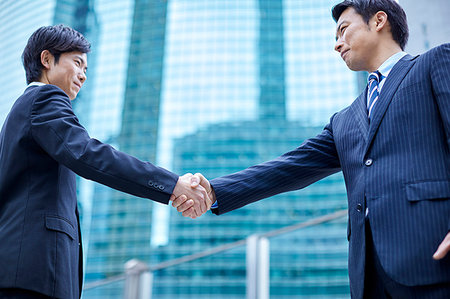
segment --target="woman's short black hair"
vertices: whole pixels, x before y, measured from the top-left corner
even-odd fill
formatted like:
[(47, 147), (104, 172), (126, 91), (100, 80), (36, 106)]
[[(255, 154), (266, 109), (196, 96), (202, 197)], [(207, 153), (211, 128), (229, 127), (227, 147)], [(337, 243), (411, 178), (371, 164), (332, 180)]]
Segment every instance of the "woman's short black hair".
[(41, 55), (42, 51), (47, 50), (55, 57), (55, 63), (58, 63), (61, 53), (77, 51), (84, 53), (88, 53), (90, 50), (90, 44), (81, 33), (69, 27), (62, 25), (57, 25), (55, 26), (45, 26), (38, 29), (31, 35), (25, 48), (22, 54), (22, 61), (25, 69), (27, 84), (39, 80), (42, 74), (43, 65), (41, 63)]
[(358, 14), (362, 16), (363, 20), (368, 23), (371, 17), (375, 15), (379, 11), (384, 11), (387, 15), (391, 28), (391, 32), (394, 40), (398, 43), (403, 51), (409, 38), (409, 32), (406, 15), (404, 11), (396, 1), (392, 0), (345, 0), (333, 7), (332, 12), (333, 19), (337, 22), (342, 13), (351, 6)]

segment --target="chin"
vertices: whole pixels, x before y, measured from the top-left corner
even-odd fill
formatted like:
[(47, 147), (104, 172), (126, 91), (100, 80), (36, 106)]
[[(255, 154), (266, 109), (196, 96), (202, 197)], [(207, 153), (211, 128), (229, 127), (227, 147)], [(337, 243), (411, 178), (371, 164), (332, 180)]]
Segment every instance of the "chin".
[(360, 67), (359, 67), (356, 65), (349, 63), (347, 63), (347, 66), (350, 70), (355, 71), (363, 71), (364, 69)]
[(350, 62), (346, 61), (345, 62), (347, 66), (350, 70), (354, 70), (352, 64)]

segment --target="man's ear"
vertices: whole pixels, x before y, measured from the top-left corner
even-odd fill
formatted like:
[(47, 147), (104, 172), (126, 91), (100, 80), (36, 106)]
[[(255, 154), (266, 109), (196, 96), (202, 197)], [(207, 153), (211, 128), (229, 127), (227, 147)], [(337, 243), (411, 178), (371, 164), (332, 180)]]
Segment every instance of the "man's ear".
[(54, 56), (47, 50), (43, 50), (41, 53), (41, 63), (45, 69), (50, 69), (50, 68), (54, 61)]
[(387, 27), (388, 19), (388, 18), (387, 14), (383, 11), (379, 11), (372, 17), (371, 22), (374, 22), (374, 26), (375, 30), (379, 32), (380, 31), (384, 28)]

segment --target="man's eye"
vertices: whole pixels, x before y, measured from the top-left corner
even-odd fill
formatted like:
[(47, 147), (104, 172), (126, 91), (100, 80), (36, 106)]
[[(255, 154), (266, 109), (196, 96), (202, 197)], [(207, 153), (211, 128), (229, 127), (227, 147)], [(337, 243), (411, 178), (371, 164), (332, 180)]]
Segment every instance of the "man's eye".
[(76, 60), (75, 61), (76, 65), (79, 66), (81, 65), (80, 61)]
[(341, 30), (341, 34), (343, 34), (347, 27), (342, 27)]

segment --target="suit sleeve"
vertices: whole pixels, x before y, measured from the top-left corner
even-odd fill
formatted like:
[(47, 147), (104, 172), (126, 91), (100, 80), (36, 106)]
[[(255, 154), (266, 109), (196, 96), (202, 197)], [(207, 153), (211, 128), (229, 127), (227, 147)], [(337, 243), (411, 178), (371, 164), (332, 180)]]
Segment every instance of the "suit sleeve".
[(69, 98), (57, 86), (47, 85), (42, 87), (32, 105), (31, 112), (31, 134), (34, 139), (44, 151), (54, 159), (84, 178), (92, 180), (116, 189), (133, 195), (150, 199), (167, 204), (178, 179), (178, 175), (150, 163), (141, 161), (134, 157), (119, 151), (110, 146), (90, 137), (85, 129), (80, 124), (73, 111)]
[(257, 165), (248, 168), (236, 173), (211, 180), (211, 184), (215, 192), (218, 205), (217, 209), (212, 210), (216, 214), (222, 214), (237, 209), (254, 202), (280, 193), (301, 189), (323, 178), (341, 170), (333, 138), (331, 121), (319, 135), (306, 141), (299, 147), (273, 160)]
[[(444, 128), (445, 134), (447, 139), (448, 151), (450, 151), (450, 82), (449, 78), (450, 70), (450, 44), (445, 44), (441, 46), (436, 48), (436, 54), (435, 58), (431, 67), (431, 77), (433, 92), (439, 108), (440, 113)], [(448, 227), (449, 232), (450, 230), (450, 220), (449, 218)], [(450, 163), (448, 160), (447, 163)]]

